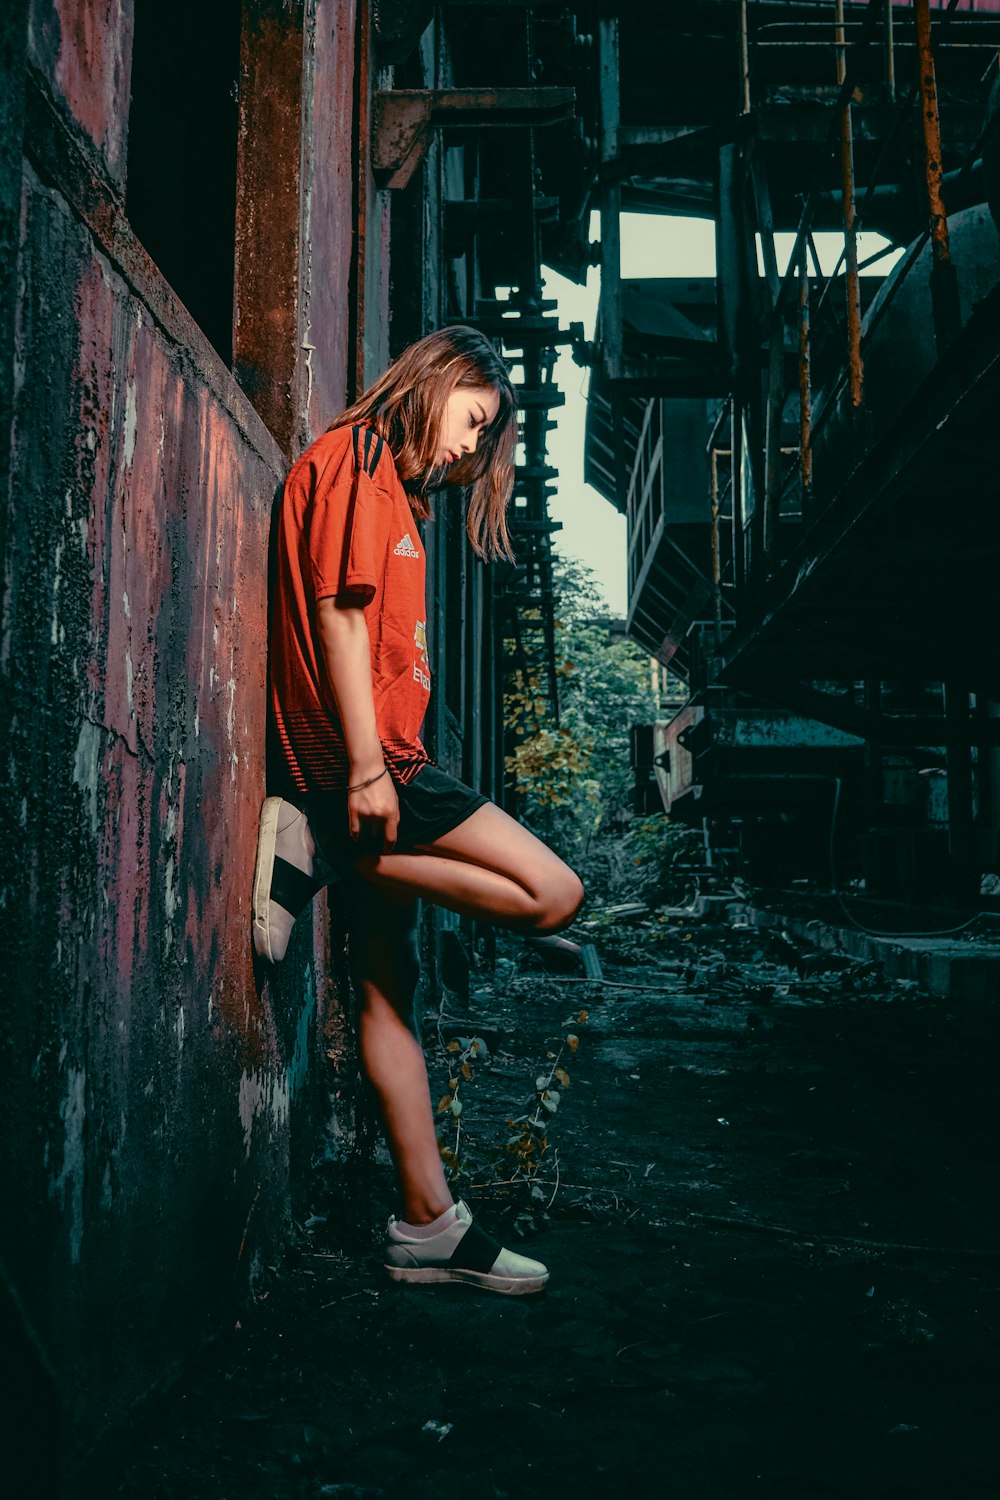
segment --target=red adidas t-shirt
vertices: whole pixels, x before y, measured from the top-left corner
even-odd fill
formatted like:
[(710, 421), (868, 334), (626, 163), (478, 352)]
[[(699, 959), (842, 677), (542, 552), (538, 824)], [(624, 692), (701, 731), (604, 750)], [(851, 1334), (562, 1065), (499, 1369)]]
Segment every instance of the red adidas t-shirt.
[(316, 602), (325, 597), (351, 597), (362, 607), (370, 638), (376, 722), (386, 761), (395, 780), (406, 784), (429, 759), (419, 737), (431, 687), (426, 639), (425, 552), (388, 446), (373, 430), (359, 426), (330, 430), (313, 443), (291, 470), (285, 482), (277, 534), (276, 576), (272, 580), (270, 664), (270, 700), (278, 746), (290, 786), (303, 793), (342, 789), (347, 783), (348, 761), (333, 695), (323, 665), (316, 621)]

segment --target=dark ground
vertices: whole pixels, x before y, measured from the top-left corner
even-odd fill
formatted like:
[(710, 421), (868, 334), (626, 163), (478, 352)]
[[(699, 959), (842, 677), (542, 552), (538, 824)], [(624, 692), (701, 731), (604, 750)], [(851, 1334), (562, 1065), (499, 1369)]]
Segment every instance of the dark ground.
[[(523, 1500), (647, 1493), (694, 1500), (768, 1496), (969, 1500), (1000, 1495), (996, 1408), (1000, 1368), (996, 1018), (970, 1016), (900, 985), (887, 986), (866, 966), (792, 952), (756, 933), (618, 924), (599, 941), (607, 979), (650, 989), (591, 985), (527, 970), (524, 952), (512, 946), (495, 990), (483, 983), (463, 1031), (501, 1030), (491, 1065), (462, 1086), (463, 1159), (473, 1173), (460, 1189), (509, 1243), (547, 1261), (553, 1278), (541, 1296), (503, 1299), (460, 1286), (401, 1288), (386, 1282), (374, 1250), (393, 1197), (388, 1166), (378, 1163), (361, 1223), (346, 1224), (338, 1199), (324, 1198), (300, 1248), (142, 1442), (125, 1480), (101, 1492), (127, 1500), (303, 1500), (387, 1495), (424, 1500), (450, 1493)], [(547, 1059), (569, 1029), (581, 1038), (556, 1116), (536, 1201), (497, 1184), (511, 1169), (492, 1166)], [(434, 1093), (445, 1093), (449, 1065), (434, 1043), (429, 1049)]]

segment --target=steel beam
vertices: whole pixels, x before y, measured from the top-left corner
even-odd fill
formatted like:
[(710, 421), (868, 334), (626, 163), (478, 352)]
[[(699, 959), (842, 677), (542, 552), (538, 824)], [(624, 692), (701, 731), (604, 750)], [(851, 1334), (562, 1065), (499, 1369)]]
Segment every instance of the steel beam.
[(909, 715), (885, 714), (880, 708), (881, 697), (877, 678), (866, 681), (866, 704), (862, 706), (841, 695), (818, 689), (806, 682), (770, 675), (741, 679), (740, 691), (777, 707), (791, 709), (815, 720), (889, 748), (944, 749), (951, 745), (979, 745), (1000, 746), (1000, 719), (979, 723), (968, 719), (963, 724), (959, 716)]
[(402, 189), (408, 184), (426, 151), (435, 129), (465, 129), (487, 127), (536, 127), (563, 122), (574, 117), (575, 89), (562, 87), (527, 87), (523, 88), (500, 88), (389, 90), (375, 91), (373, 104), (372, 167), (380, 186), (389, 189)]

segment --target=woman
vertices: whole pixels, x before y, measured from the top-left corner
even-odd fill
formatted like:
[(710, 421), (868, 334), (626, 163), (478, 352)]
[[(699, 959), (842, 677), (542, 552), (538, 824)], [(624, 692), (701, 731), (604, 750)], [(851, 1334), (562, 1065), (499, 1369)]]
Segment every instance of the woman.
[(254, 889), (254, 940), (258, 953), (274, 962), (284, 954), (294, 917), (335, 871), (348, 892), (352, 968), (360, 999), (359, 1043), (362, 1066), (375, 1091), (401, 1188), (403, 1218), (389, 1220), (385, 1265), (395, 1280), (422, 1282), (459, 1279), (508, 1294), (541, 1290), (549, 1276), (543, 1265), (502, 1248), (474, 1223), (466, 1206), (453, 1201), (439, 1156), (424, 1056), (413, 1025), (417, 902), (423, 898), (466, 916), (537, 934), (554, 933), (572, 922), (584, 895), (580, 880), (550, 849), (494, 804), (430, 762), (419, 736), (431, 687), (427, 659), (424, 551), (417, 523), (429, 515), (428, 490), (445, 483), (469, 490), (467, 531), (480, 557), (512, 556), (505, 514), (513, 484), (517, 405), (506, 366), (485, 336), (467, 327), (450, 327), (417, 341), (309, 448), (287, 477), (281, 509), (271, 618), (270, 701), (283, 770), (280, 792), (263, 806)]

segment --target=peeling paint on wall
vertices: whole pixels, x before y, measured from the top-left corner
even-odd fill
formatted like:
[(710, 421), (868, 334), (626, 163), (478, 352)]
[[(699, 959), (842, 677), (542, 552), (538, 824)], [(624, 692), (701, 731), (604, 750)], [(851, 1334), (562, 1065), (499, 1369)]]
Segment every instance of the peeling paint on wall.
[(49, 1189), (51, 1196), (59, 1198), (64, 1208), (68, 1208), (68, 1230), (71, 1262), (75, 1265), (80, 1262), (84, 1225), (83, 1204), (86, 1166), (85, 1151), (86, 1109), (86, 1070), (71, 1066), (67, 1069), (65, 1094), (59, 1108), (59, 1114), (63, 1124), (62, 1163), (58, 1174), (51, 1179)]
[(80, 727), (73, 769), (73, 779), (81, 792), (91, 833), (96, 837), (98, 829), (98, 797), (102, 739), (101, 728), (86, 718)]
[(239, 1082), (238, 1104), (239, 1118), (243, 1129), (244, 1149), (246, 1157), (250, 1157), (254, 1120), (259, 1115), (267, 1113), (275, 1126), (282, 1127), (288, 1122), (290, 1097), (287, 1078), (255, 1070), (248, 1073), (245, 1069)]
[[(138, 417), (136, 400), (137, 388), (134, 380), (130, 380), (126, 388), (126, 402), (124, 424), (124, 464), (126, 468), (131, 468), (134, 454), (138, 425)], [(137, 319), (137, 327), (141, 327), (141, 319)], [(161, 418), (161, 443), (162, 441), (162, 416)]]

